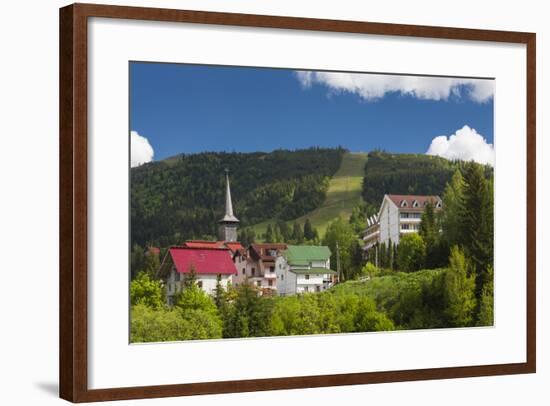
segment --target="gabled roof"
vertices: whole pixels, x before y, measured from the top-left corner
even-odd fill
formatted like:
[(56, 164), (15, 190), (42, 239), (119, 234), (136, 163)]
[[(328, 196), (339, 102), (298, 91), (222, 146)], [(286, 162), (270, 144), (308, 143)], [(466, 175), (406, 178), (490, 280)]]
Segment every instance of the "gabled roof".
[(190, 240), (192, 241), (187, 241), (183, 243), (183, 247), (192, 248), (201, 248), (222, 249), (226, 249), (226, 248), (223, 241), (212, 241), (194, 240)]
[(288, 245), (284, 255), (290, 265), (309, 265), (310, 262), (315, 261), (325, 261), (329, 259), (331, 255), (330, 249), (326, 246), (313, 246), (303, 245), (299, 246), (295, 245)]
[(236, 251), (242, 252), (244, 249), (240, 242), (213, 241), (195, 240), (183, 242), (183, 246), (189, 248), (194, 248), (217, 249), (223, 249), (221, 250), (229, 249), (233, 253), (238, 252)]
[(279, 252), (287, 249), (287, 244), (281, 243), (256, 243), (250, 245), (249, 250), (251, 257), (256, 260), (260, 259), (263, 261), (274, 261), (277, 256), (269, 255), (269, 251), (273, 250), (279, 253)]
[(244, 248), (240, 242), (225, 242), (224, 245), (233, 253), (239, 252), (240, 253), (244, 253)]
[(237, 273), (237, 270), (228, 253), (229, 249), (211, 248), (200, 248), (178, 247), (173, 247), (169, 249), (169, 254), (174, 265), (178, 273), (189, 273), (193, 265), (197, 274), (224, 274), (228, 275)]
[(430, 202), (435, 206), (437, 203), (441, 202), (441, 197), (434, 195), (406, 195), (388, 194), (387, 197), (399, 208), (416, 209), (422, 211), (427, 203)]

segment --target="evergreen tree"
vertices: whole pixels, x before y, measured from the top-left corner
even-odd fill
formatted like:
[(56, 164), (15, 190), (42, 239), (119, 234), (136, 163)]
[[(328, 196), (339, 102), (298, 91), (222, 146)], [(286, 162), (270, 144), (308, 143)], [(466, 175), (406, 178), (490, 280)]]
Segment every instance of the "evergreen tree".
[(313, 240), (315, 238), (315, 234), (309, 218), (306, 218), (306, 220), (304, 224), (304, 230), (303, 235), (304, 233), (304, 238), (309, 241)]
[(394, 244), (391, 239), (389, 239), (387, 248), (386, 253), (387, 258), (386, 259), (387, 268), (392, 269), (394, 266)]
[(196, 280), (197, 278), (196, 273), (196, 269), (194, 264), (190, 264), (189, 271), (186, 275), (185, 273), (183, 283), (185, 289), (191, 288), (196, 286)]
[(273, 231), (271, 224), (268, 224), (266, 232), (264, 236), (264, 241), (267, 243), (272, 243), (274, 242), (274, 238)]
[(446, 186), (443, 196), (443, 210), (441, 216), (443, 234), (442, 236), (447, 246), (459, 245), (462, 244), (464, 239), (462, 235), (462, 218), (461, 220), (464, 189), (464, 180), (460, 170), (457, 169), (454, 174), (451, 180)]
[(487, 280), (483, 286), (480, 301), (479, 307), (479, 311), (477, 323), (478, 326), (492, 326), (494, 322), (494, 285), (493, 278), (494, 280), (493, 268), (489, 267), (487, 271)]
[(224, 337), (259, 337), (269, 335), (269, 323), (271, 316), (271, 312), (272, 300), (260, 297), (257, 288), (247, 283), (243, 283), (236, 288), (236, 296), (227, 313), (224, 317)]
[(149, 252), (149, 253), (145, 255), (145, 259), (143, 267), (143, 271), (147, 273), (152, 279), (157, 279), (158, 269), (159, 271), (160, 266), (160, 262), (159, 255)]
[(379, 247), (378, 255), (379, 265), (380, 268), (387, 268), (387, 267), (386, 258), (387, 260), (386, 251), (386, 245), (385, 243), (381, 243)]
[(471, 258), (476, 277), (476, 297), (480, 297), (483, 284), (488, 280), (487, 269), (493, 265), (493, 182), (485, 180), (485, 175), (483, 167), (475, 163), (471, 162), (465, 165), (464, 172), (464, 193), (461, 208), (462, 228), (461, 226), (462, 242), (466, 255)]
[(143, 270), (145, 262), (145, 256), (144, 249), (140, 246), (138, 244), (134, 244), (131, 251), (130, 260), (131, 276), (133, 280), (137, 276), (139, 272)]
[(423, 239), (426, 244), (428, 251), (434, 246), (439, 234), (438, 226), (436, 222), (434, 206), (431, 202), (428, 202), (425, 207), (424, 212), (422, 213), (420, 225), (419, 230), (419, 234)]
[(293, 226), (292, 239), (296, 244), (302, 244), (304, 240), (304, 235), (302, 229), (298, 223), (294, 222)]
[(216, 280), (216, 287), (214, 291), (214, 302), (220, 313), (225, 306), (226, 302), (226, 291), (223, 286), (221, 282), (221, 276), (222, 275), (218, 274)]
[(241, 243), (244, 247), (246, 247), (255, 242), (255, 237), (256, 237), (255, 233), (253, 229), (248, 227), (246, 227), (239, 230), (239, 236), (238, 238)]
[(445, 278), (445, 290), (446, 314), (452, 326), (463, 327), (473, 325), (474, 319), (474, 312), (476, 307), (475, 288), (475, 278), (470, 271), (471, 265), (461, 249), (454, 245), (451, 249), (451, 255), (449, 259), (449, 266)]
[(440, 244), (439, 225), (437, 221), (434, 209), (434, 205), (430, 202), (428, 202), (422, 215), (420, 224), (419, 233), (426, 245), (426, 268), (434, 268), (438, 266), (440, 262), (439, 254)]
[(279, 243), (284, 242), (283, 239), (282, 235), (278, 226), (276, 225), (278, 224), (274, 224), (273, 227), (273, 242), (275, 243)]
[(281, 234), (283, 243), (284, 242), (286, 242), (290, 241), (291, 237), (291, 231), (288, 225), (285, 221), (281, 220), (277, 221), (277, 225)]

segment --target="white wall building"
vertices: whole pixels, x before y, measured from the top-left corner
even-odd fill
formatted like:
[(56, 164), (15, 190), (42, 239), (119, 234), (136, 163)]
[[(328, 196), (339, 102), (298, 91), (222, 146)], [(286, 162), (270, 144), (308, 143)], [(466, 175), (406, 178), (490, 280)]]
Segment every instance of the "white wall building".
[(276, 258), (275, 265), (278, 295), (290, 295), (299, 293), (320, 292), (332, 287), (336, 281), (336, 273), (330, 269), (330, 259), (331, 253), (328, 247), (324, 246), (297, 246), (289, 245), (285, 251)]
[(195, 273), (196, 285), (208, 294), (214, 295), (218, 279), (222, 287), (227, 288), (237, 271), (229, 253), (229, 249), (209, 248), (194, 248), (179, 246), (177, 247), (171, 247), (161, 265), (159, 272), (165, 283), (166, 293), (166, 301), (168, 305), (174, 304), (174, 298), (183, 289), (186, 278), (188, 279), (191, 272)]
[(410, 195), (396, 195), (386, 194), (383, 199), (380, 209), (377, 215), (370, 218), (364, 234), (365, 248), (367, 250), (375, 246), (376, 243), (389, 245), (390, 239), (392, 243), (399, 244), (400, 237), (409, 233), (417, 233), (419, 229), (421, 218), (427, 204), (432, 203), (436, 212), (442, 209), (442, 199), (438, 196)]

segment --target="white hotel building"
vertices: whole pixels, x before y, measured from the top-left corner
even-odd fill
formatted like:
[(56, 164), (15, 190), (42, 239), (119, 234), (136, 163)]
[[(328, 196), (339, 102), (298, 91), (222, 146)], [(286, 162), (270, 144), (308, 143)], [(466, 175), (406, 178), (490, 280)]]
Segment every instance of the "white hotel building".
[(363, 239), (365, 242), (365, 251), (379, 244), (385, 243), (387, 246), (390, 240), (392, 243), (399, 244), (400, 237), (406, 234), (418, 232), (423, 211), (428, 203), (432, 203), (436, 212), (442, 209), (442, 199), (438, 196), (410, 195), (398, 195), (386, 194), (383, 199), (379, 212), (375, 215), (368, 219), (366, 228)]

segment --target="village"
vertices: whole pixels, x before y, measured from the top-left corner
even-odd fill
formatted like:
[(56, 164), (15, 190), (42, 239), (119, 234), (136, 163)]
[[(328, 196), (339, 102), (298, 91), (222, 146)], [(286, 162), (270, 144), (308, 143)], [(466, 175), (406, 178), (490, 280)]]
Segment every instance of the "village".
[[(340, 280), (339, 264), (331, 268), (331, 251), (328, 246), (316, 245), (294, 245), (282, 243), (254, 243), (244, 246), (238, 240), (237, 230), (240, 220), (234, 215), (228, 171), (225, 172), (225, 215), (219, 222), (219, 239), (215, 241), (189, 240), (180, 245), (170, 247), (162, 261), (157, 276), (164, 281), (166, 300), (168, 307), (174, 305), (176, 296), (185, 288), (185, 280), (192, 272), (198, 287), (210, 295), (214, 295), (219, 283), (226, 290), (230, 285), (236, 287), (244, 283), (253, 285), (261, 295), (272, 296), (284, 296), (307, 293), (323, 292), (335, 286)], [(404, 195), (386, 194), (383, 199), (378, 213), (369, 217), (363, 235), (364, 247), (364, 258), (370, 258), (378, 266), (378, 251), (381, 246), (397, 246), (401, 236), (419, 231), (422, 214), (429, 203), (437, 211), (442, 210), (442, 199), (438, 196)]]

